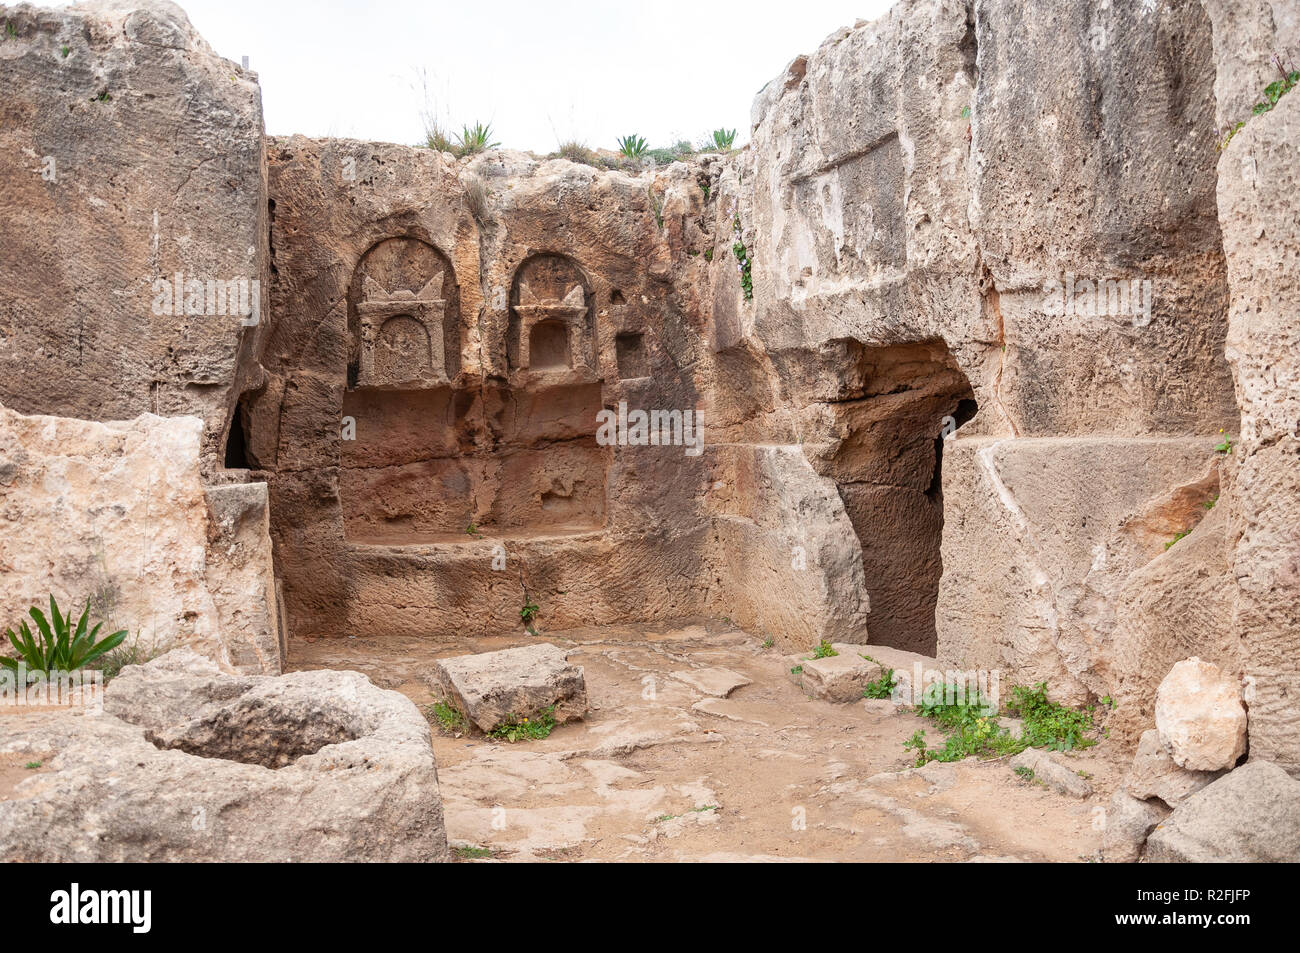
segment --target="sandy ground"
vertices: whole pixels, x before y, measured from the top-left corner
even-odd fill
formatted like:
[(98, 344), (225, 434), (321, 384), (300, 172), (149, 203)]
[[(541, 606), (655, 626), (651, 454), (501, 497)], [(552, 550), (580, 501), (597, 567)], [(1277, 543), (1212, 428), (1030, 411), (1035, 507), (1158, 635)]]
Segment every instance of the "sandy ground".
[[(1129, 759), (1109, 742), (1060, 758), (1089, 777), (1095, 793), (1085, 801), (1059, 794), (1017, 776), (1005, 759), (929, 765), (917, 770), (901, 743), (922, 727), (933, 746), (942, 736), (934, 726), (904, 710), (888, 714), (869, 711), (864, 703), (838, 704), (808, 699), (790, 677), (785, 655), (720, 620), (677, 626), (607, 627), (542, 634), (585, 670), (591, 710), (585, 721), (561, 725), (546, 740), (499, 744), (480, 736), (450, 737), (433, 728), (449, 840), (457, 848), (487, 848), (496, 860), (748, 861), (1094, 861), (1100, 848), (1102, 809), (1120, 781)], [(403, 638), (357, 638), (293, 643), (289, 669), (334, 668), (361, 670), (379, 685), (404, 692), (423, 708), (435, 699), (425, 680), (432, 658), (525, 645), (533, 639), (522, 632), (508, 637), (435, 643)], [(752, 679), (725, 698), (709, 697), (672, 676), (676, 672), (719, 666)]]

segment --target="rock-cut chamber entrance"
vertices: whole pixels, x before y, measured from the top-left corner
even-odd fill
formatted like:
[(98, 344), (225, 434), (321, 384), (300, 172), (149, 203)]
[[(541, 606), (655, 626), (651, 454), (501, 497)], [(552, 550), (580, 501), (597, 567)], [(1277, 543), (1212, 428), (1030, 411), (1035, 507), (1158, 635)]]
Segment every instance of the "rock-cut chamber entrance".
[(974, 417), (977, 409), (971, 385), (942, 340), (873, 347), (851, 341), (843, 342), (849, 355), (842, 390), (844, 397), (826, 404), (829, 439), (813, 464), (835, 481), (861, 547), (864, 573), (870, 604), (868, 627), (871, 642), (934, 656), (937, 642), (935, 612), (943, 566), (940, 551), (944, 521), (942, 475), (944, 438)]

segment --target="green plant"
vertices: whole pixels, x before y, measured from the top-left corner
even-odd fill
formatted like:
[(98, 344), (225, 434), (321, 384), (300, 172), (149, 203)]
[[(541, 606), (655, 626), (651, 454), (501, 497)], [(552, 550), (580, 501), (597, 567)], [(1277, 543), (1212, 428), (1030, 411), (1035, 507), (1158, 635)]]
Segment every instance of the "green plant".
[(1033, 769), (1023, 765), (1019, 765), (1014, 768), (1014, 773), (1028, 781), (1034, 780), (1035, 776)]
[(595, 167), (604, 166), (598, 154), (584, 143), (574, 140), (560, 143), (556, 155), (570, 161)]
[(703, 256), (707, 262), (712, 262), (714, 255), (714, 251), (711, 247), (703, 252)]
[[(1296, 70), (1293, 63), (1284, 64), (1280, 55), (1275, 54), (1273, 61), (1281, 77), (1266, 86), (1263, 92), (1263, 98), (1252, 107), (1251, 116), (1258, 116), (1272, 110), (1284, 94), (1300, 84), (1300, 70)], [(1245, 119), (1231, 125), (1225, 130), (1216, 130), (1219, 151), (1225, 149), (1234, 136), (1245, 126)]]
[(65, 58), (70, 55), (71, 50), (70, 46), (65, 45), (61, 47), (62, 58)]
[(104, 654), (91, 667), (101, 672), (105, 684), (114, 679), (127, 665), (143, 665), (164, 653), (165, 649), (157, 648), (141, 648), (138, 636), (129, 643), (124, 644)]
[(1167, 551), (1175, 544), (1189, 534), (1191, 530), (1187, 530), (1176, 533), (1173, 539), (1165, 543), (1164, 549)]
[(425, 707), (427, 710), (439, 724), (444, 733), (455, 736), (467, 734), (469, 729), (469, 723), (464, 714), (444, 701), (439, 701)]
[(28, 762), (24, 765), (25, 769), (32, 770), (38, 769), (43, 765), (43, 761), (39, 760)]
[(522, 740), (542, 740), (549, 736), (556, 724), (554, 717), (554, 704), (543, 710), (533, 719), (512, 715), (488, 732), (489, 737), (513, 743)]
[(495, 852), (492, 848), (466, 845), (454, 848), (455, 853), (459, 859), (465, 860), (484, 859), (493, 857)]
[(500, 143), (492, 140), (492, 125), (477, 122), (472, 126), (462, 126), (461, 132), (457, 137), (455, 153), (460, 157), (471, 155), (499, 147)]
[(737, 132), (735, 129), (728, 130), (724, 128), (719, 128), (712, 131), (712, 142), (714, 147), (720, 151), (729, 151), (732, 149)]
[(455, 141), (437, 121), (431, 119), (426, 125), (426, 143), (427, 147), (440, 153), (444, 152), (455, 153), (458, 147)]
[(533, 635), (537, 634), (533, 620), (536, 618), (540, 611), (540, 607), (536, 604), (530, 601), (526, 601), (524, 606), (520, 609), (520, 616), (526, 630)]
[(1039, 683), (1032, 688), (1017, 686), (1012, 688), (1008, 710), (1023, 719), (1021, 738), (1025, 745), (1063, 751), (1089, 747), (1096, 744), (1095, 740), (1084, 736), (1095, 729), (1092, 709), (1073, 709), (1047, 700), (1046, 683)]
[(891, 699), (896, 686), (895, 670), (891, 668), (886, 670), (880, 679), (868, 682), (864, 690), (864, 697), (871, 699)]
[(763, 640), (762, 644), (762, 648), (766, 649), (770, 649), (774, 644), (774, 638), (769, 635)]
[(927, 762), (927, 750), (925, 738), (925, 731), (919, 728), (907, 741), (903, 742), (904, 749), (917, 751), (915, 764), (918, 767), (924, 766)]
[(101, 102), (107, 102), (111, 100), (111, 96), (107, 90), (103, 90), (97, 97), (95, 97), (93, 101)]
[[(74, 630), (71, 616), (60, 613), (55, 598), (50, 595), (50, 620), (35, 606), (28, 611), (38, 628), (39, 642), (25, 621), (21, 623), (19, 635), (10, 629), (5, 633), (30, 672), (69, 672), (80, 668), (121, 644), (128, 633), (124, 630), (113, 633), (97, 643), (96, 638), (104, 623), (98, 621), (93, 628), (87, 630), (90, 608), (88, 602)], [(18, 660), (0, 656), (0, 665), (16, 672)]]
[(819, 659), (838, 656), (838, 652), (832, 646), (828, 640), (822, 639), (814, 650), (813, 654), (810, 658)]
[(791, 674), (802, 674), (803, 670), (802, 665), (798, 665), (791, 668)]
[(17, 35), (16, 29), (11, 21), (6, 21), (5, 30), (7, 37), (16, 37)]
[(971, 114), (971, 109), (969, 105), (962, 107), (961, 114), (961, 118), (969, 118)]
[[(1232, 442), (1229, 436), (1225, 434), (1223, 442), (1215, 446), (1214, 450), (1219, 453), (1230, 454), (1232, 453)], [(1219, 433), (1224, 434), (1224, 430), (1221, 429)]]
[(740, 278), (745, 300), (749, 301), (753, 299), (752, 264), (748, 251), (743, 241), (741, 220), (738, 214), (733, 218), (733, 229), (735, 236), (732, 249), (737, 261), (737, 267)]
[(465, 534), (473, 537), (481, 535), (475, 522), (471, 521), (467, 526), (465, 530)]
[(993, 707), (976, 691), (967, 691), (963, 685), (935, 683), (926, 688), (916, 709), (916, 714), (933, 720), (947, 735), (944, 747), (920, 751), (918, 764), (930, 761), (952, 762), (971, 756), (997, 757), (1023, 750), (1025, 745), (1012, 738), (1007, 730), (998, 724)]
[(1213, 498), (1201, 504), (1204, 509), (1208, 511), (1213, 509), (1219, 500), (1219, 496), (1217, 493)]
[(618, 138), (618, 152), (626, 158), (637, 159), (643, 159), (649, 152), (646, 139), (634, 134)]

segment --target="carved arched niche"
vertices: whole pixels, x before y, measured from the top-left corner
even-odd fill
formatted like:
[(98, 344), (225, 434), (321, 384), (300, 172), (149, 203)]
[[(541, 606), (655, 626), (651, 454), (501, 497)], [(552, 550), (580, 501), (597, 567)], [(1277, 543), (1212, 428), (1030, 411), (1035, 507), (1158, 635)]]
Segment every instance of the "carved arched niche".
[(507, 359), (510, 370), (549, 371), (596, 367), (596, 344), (591, 289), (581, 269), (565, 255), (541, 252), (526, 259), (516, 272), (512, 287), (511, 308), (507, 339)]
[(397, 389), (425, 388), (448, 383), (458, 375), (460, 365), (461, 337), (458, 291), (452, 264), (444, 254), (428, 243), (412, 237), (397, 237), (379, 241), (363, 255), (353, 275), (348, 294), (348, 316), (350, 339), (348, 382), (349, 388), (374, 387)]

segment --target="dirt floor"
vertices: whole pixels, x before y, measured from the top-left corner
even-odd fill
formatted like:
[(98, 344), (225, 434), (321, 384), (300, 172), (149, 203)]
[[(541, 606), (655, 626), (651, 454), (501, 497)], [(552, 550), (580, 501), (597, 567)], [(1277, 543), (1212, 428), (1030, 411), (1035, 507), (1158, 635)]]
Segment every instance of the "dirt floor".
[[(929, 765), (919, 770), (901, 744), (921, 727), (932, 744), (942, 737), (934, 725), (904, 710), (886, 714), (867, 710), (867, 703), (838, 704), (809, 699), (789, 676), (786, 656), (720, 620), (681, 626), (605, 627), (543, 634), (542, 639), (569, 650), (569, 661), (584, 667), (591, 708), (585, 721), (558, 726), (546, 740), (509, 744), (475, 736), (449, 737), (434, 723), (434, 741), (449, 839), (459, 856), (514, 860), (729, 861), (1084, 861), (1096, 859), (1100, 846), (1102, 809), (1120, 782), (1129, 758), (1109, 743), (1059, 757), (1089, 778), (1095, 793), (1083, 801), (1017, 777), (1005, 759)], [(521, 632), (517, 636), (436, 643), (406, 638), (354, 638), (293, 643), (289, 669), (335, 668), (360, 670), (381, 686), (402, 691), (424, 709), (435, 699), (426, 681), (431, 659), (527, 644), (534, 639)], [(676, 679), (672, 673), (719, 666), (753, 680), (724, 698), (712, 698)]]

